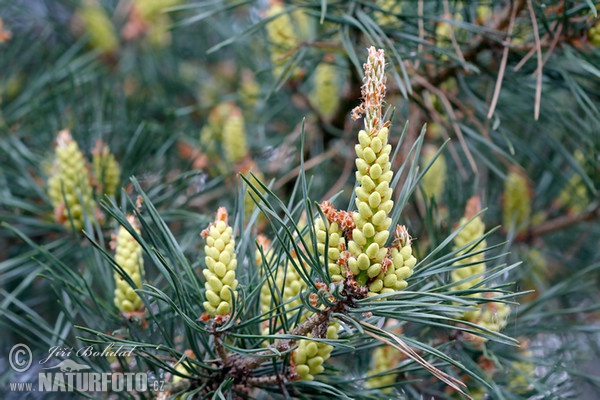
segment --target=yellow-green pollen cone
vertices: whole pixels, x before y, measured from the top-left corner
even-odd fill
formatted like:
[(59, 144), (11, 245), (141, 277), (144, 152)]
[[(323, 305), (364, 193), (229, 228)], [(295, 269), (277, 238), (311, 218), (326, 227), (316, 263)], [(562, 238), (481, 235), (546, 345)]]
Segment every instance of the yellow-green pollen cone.
[(388, 372), (397, 366), (401, 358), (401, 353), (391, 346), (387, 345), (375, 348), (371, 355), (372, 364), (371, 369), (367, 372), (371, 376), (365, 382), (365, 386), (369, 388), (382, 388), (381, 391), (385, 393), (390, 393), (393, 389), (390, 387), (385, 387), (392, 385), (396, 380), (396, 374)]
[[(270, 278), (261, 288), (260, 301), (261, 312), (268, 315), (273, 309), (277, 313), (281, 312), (280, 305), (282, 307), (287, 316), (288, 320), (296, 320), (296, 312), (305, 312), (300, 317), (299, 321), (302, 322), (312, 314), (312, 312), (306, 312), (306, 308), (302, 307), (302, 300), (300, 296), (307, 288), (307, 284), (302, 278), (292, 263), (288, 261), (283, 265), (279, 265), (274, 273), (273, 279)], [(274, 319), (263, 321), (261, 328), (261, 334), (269, 334), (271, 324), (276, 327), (283, 323), (277, 320), (282, 317), (278, 317)], [(293, 263), (297, 264), (301, 262), (292, 251)], [(269, 274), (267, 270), (263, 270), (262, 274)], [(293, 310), (293, 314), (287, 314)]]
[[(187, 349), (184, 353), (185, 357), (184, 360), (179, 363), (175, 366), (175, 370), (180, 373), (184, 375), (190, 375), (191, 365), (190, 361), (184, 361), (188, 358), (191, 359), (195, 359), (195, 355), (191, 349)], [(177, 375), (173, 375), (172, 383), (177, 383), (185, 379), (184, 377)]]
[[(463, 267), (451, 271), (451, 279), (453, 283), (457, 283), (452, 290), (467, 290), (478, 284), (483, 280), (486, 267), (484, 262), (485, 256), (483, 251), (486, 247), (486, 240), (481, 240), (475, 247), (471, 246), (476, 242), (481, 239), (485, 232), (485, 225), (480, 215), (476, 215), (481, 211), (481, 204), (479, 196), (472, 196), (467, 203), (465, 214), (458, 224), (464, 227), (459, 231), (454, 240), (454, 251), (466, 246), (468, 246), (456, 254), (461, 256), (467, 252), (472, 253), (478, 252), (478, 254), (473, 254), (468, 257), (454, 263), (455, 266), (460, 265), (467, 265)], [(473, 311), (464, 312), (463, 319), (473, 321), (479, 317), (480, 309)], [(471, 297), (480, 297), (480, 294), (475, 294)]]
[[(308, 339), (303, 339), (298, 342), (298, 348), (293, 352), (292, 359), (292, 365), (297, 375), (297, 379), (310, 381), (314, 380), (314, 375), (321, 374), (324, 370), (323, 363), (329, 358), (333, 350), (333, 346), (322, 342), (318, 342)], [(339, 324), (331, 322), (327, 328), (326, 339), (338, 339)]]
[(212, 317), (219, 316), (226, 316), (231, 315), (234, 297), (238, 297), (236, 291), (238, 283), (235, 273), (237, 265), (237, 261), (235, 253), (235, 242), (233, 235), (232, 228), (228, 224), (228, 216), (225, 207), (219, 207), (216, 218), (201, 234), (206, 241), (205, 250), (205, 261), (206, 267), (202, 271), (205, 278), (205, 294), (206, 300), (203, 304), (206, 312)]
[[(135, 287), (132, 287), (119, 273), (115, 272), (114, 277), (116, 286), (114, 294), (114, 304), (121, 312), (128, 313), (142, 311), (144, 307), (142, 300), (134, 289), (141, 289), (144, 273), (144, 266), (142, 254), (142, 247), (129, 232), (125, 227), (120, 226), (115, 240), (116, 244), (116, 250), (115, 261), (123, 270), (126, 275), (132, 280)], [(138, 221), (131, 215), (127, 217), (128, 221), (138, 234), (140, 233)]]
[[(279, 0), (271, 0), (270, 5), (265, 14), (265, 18), (273, 18), (265, 26), (270, 47), (271, 61), (273, 68), (273, 75), (277, 78), (284, 72), (284, 68), (288, 60), (293, 54), (296, 48), (302, 41), (306, 40), (310, 37), (311, 25), (310, 20), (303, 10), (299, 9), (292, 12), (287, 12), (283, 2)], [(292, 73), (293, 76), (298, 76), (300, 70), (296, 68)]]
[(229, 162), (234, 164), (238, 163), (244, 159), (248, 152), (244, 118), (241, 111), (237, 106), (233, 106), (231, 112), (224, 122), (222, 135), (223, 145), (223, 149), (226, 157)]
[(328, 62), (322, 62), (317, 65), (314, 74), (314, 85), (309, 97), (312, 104), (315, 109), (326, 121), (330, 121), (334, 116), (340, 104), (340, 94), (341, 90), (339, 78), (340, 71), (336, 65)]
[(98, 195), (105, 195), (112, 196), (116, 194), (117, 188), (120, 182), (120, 168), (114, 156), (110, 151), (109, 147), (101, 141), (99, 140), (92, 152), (92, 171)]
[(54, 162), (51, 175), (48, 180), (48, 193), (54, 209), (55, 220), (70, 228), (72, 219), (73, 228), (78, 231), (82, 229), (86, 218), (93, 220), (95, 216), (96, 206), (93, 198), (91, 181), (87, 163), (81, 151), (68, 130), (62, 130), (57, 136)]
[(516, 233), (523, 233), (528, 227), (531, 217), (531, 209), (532, 191), (530, 187), (528, 179), (524, 173), (514, 167), (509, 173), (505, 181), (504, 187), (503, 204), (503, 223), (504, 229), (509, 230), (514, 227)]
[(590, 43), (594, 46), (600, 47), (600, 20), (599, 20), (590, 28), (588, 32), (588, 36)]
[[(444, 155), (440, 154), (433, 162), (426, 174), (423, 177), (421, 183), (422, 190), (426, 201), (428, 201), (433, 198), (439, 203), (444, 191), (447, 172), (446, 161)], [(421, 160), (421, 165), (423, 169), (428, 165), (436, 154), (438, 150), (432, 145), (427, 145), (423, 150), (423, 154)]]
[(355, 226), (348, 244), (348, 270), (355, 278), (357, 283), (362, 286), (368, 286), (369, 296), (400, 290), (406, 286), (404, 279), (411, 275), (416, 260), (413, 256), (408, 233), (403, 226), (396, 239), (403, 238), (401, 246), (386, 247), (391, 223), (390, 213), (394, 204), (391, 198), (393, 192), (390, 186), (393, 176), (389, 156), (392, 148), (388, 141), (388, 129), (389, 121), (384, 121), (382, 108), (386, 89), (385, 64), (384, 51), (370, 47), (368, 61), (364, 64), (365, 74), (362, 90), (363, 103), (353, 110), (353, 118), (357, 119), (363, 113), (365, 129), (358, 133), (358, 143), (355, 147), (356, 155), (356, 176), (357, 182), (355, 203), (358, 211), (352, 213)]
[(230, 102), (224, 102), (215, 106), (210, 112), (208, 116), (207, 122), (202, 129), (200, 133), (200, 143), (203, 152), (209, 154), (216, 153), (218, 144), (222, 144), (223, 138), (223, 131), (225, 123), (229, 117), (230, 114), (235, 111), (236, 106)]
[(332, 281), (335, 282), (343, 280), (345, 275), (345, 270), (342, 270), (343, 266), (338, 263), (342, 254), (346, 247), (345, 240), (342, 230), (337, 222), (324, 222), (322, 218), (318, 218), (315, 222), (315, 228), (317, 243), (317, 250), (321, 256), (327, 255), (327, 267)]
[[(501, 302), (491, 301), (480, 305), (481, 311), (478, 316), (468, 321), (475, 323), (483, 328), (493, 332), (499, 332), (506, 326), (510, 312), (510, 307), (508, 304)], [(486, 342), (489, 339), (477, 335), (465, 332), (465, 337), (468, 341), (478, 345)], [(493, 299), (497, 294), (489, 292), (484, 294), (485, 298)]]
[(396, 0), (375, 0), (375, 5), (381, 10), (374, 10), (374, 18), (378, 25), (383, 26), (393, 26), (398, 28), (400, 24), (400, 21), (397, 16), (402, 13), (402, 5), (400, 1)]
[(513, 362), (510, 374), (509, 388), (513, 393), (524, 394), (533, 388), (531, 383), (535, 378), (535, 366), (532, 361), (533, 357), (533, 353), (529, 348), (529, 343), (526, 339), (519, 345), (519, 355), (520, 361)]
[(119, 42), (114, 25), (105, 9), (95, 0), (86, 0), (80, 9), (75, 13), (75, 17), (89, 36), (89, 41), (90, 45), (94, 50), (99, 51), (104, 54), (112, 53), (118, 50), (119, 46)]
[[(561, 191), (557, 199), (557, 206), (562, 207), (566, 207), (568, 212), (572, 214), (577, 214), (585, 210), (585, 209), (590, 202), (586, 185), (581, 174), (575, 171), (574, 171), (566, 186)], [(585, 156), (580, 150), (576, 150), (574, 154), (575, 159), (581, 168), (584, 168), (585, 164)]]
[(388, 260), (384, 260), (384, 269), (377, 277), (369, 287), (369, 295), (389, 293), (402, 290), (408, 285), (407, 280), (413, 273), (414, 267), (417, 263), (417, 259), (412, 252), (412, 239), (409, 234), (406, 227), (398, 225), (395, 230), (395, 238), (391, 248), (390, 255), (391, 265)]
[(359, 143), (356, 147), (357, 158), (356, 163), (357, 167), (356, 178), (360, 185), (356, 187), (356, 196), (355, 203), (358, 210), (352, 215), (356, 226), (352, 233), (352, 238), (347, 245), (351, 256), (348, 260), (348, 267), (355, 276), (358, 283), (364, 286), (368, 279), (376, 277), (381, 271), (381, 264), (386, 256), (388, 251), (385, 245), (389, 237), (389, 228), (392, 220), (388, 216), (393, 207), (392, 190), (389, 186), (393, 175), (389, 159), (391, 147), (387, 142), (388, 128), (383, 128), (373, 137), (369, 136), (363, 129), (359, 133)]

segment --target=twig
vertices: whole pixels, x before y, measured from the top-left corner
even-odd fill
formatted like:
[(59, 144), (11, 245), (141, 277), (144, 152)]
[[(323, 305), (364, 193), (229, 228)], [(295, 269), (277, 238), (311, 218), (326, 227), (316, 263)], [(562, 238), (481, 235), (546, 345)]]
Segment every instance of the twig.
[(589, 221), (594, 219), (600, 217), (600, 203), (597, 203), (589, 209), (579, 214), (561, 216), (538, 225), (532, 228), (529, 233), (529, 236), (534, 238), (540, 236), (559, 230), (563, 229), (581, 222)]
[[(446, 125), (443, 119), (440, 114), (433, 106), (430, 99), (423, 96), (423, 105), (427, 108), (428, 114), (432, 117), (433, 121), (443, 126)], [(448, 149), (458, 169), (459, 173), (463, 178), (467, 178), (467, 174), (459, 155), (457, 151), (454, 146), (448, 146)], [(450, 139), (450, 137), (446, 130), (442, 130), (442, 134), (445, 140)]]
[(543, 62), (541, 46), (537, 22), (534, 9), (531, 0), (527, 0), (527, 4), (529, 12), (533, 27), (534, 36), (537, 55), (538, 63), (536, 72), (537, 76), (536, 88), (534, 112), (534, 119), (537, 121), (539, 117), (541, 103), (542, 81), (542, 76)]
[(326, 200), (330, 198), (340, 191), (348, 179), (353, 170), (354, 164), (354, 159), (351, 157), (345, 157), (345, 161), (343, 171), (339, 177), (327, 193), (325, 194), (324, 199)]
[[(279, 166), (284, 165), (284, 160), (287, 154), (286, 149), (292, 146), (290, 145), (302, 135), (302, 131), (303, 123), (302, 123), (297, 124), (294, 129), (291, 133), (287, 135), (283, 142), (280, 146), (279, 155), (275, 161), (270, 163), (271, 165), (268, 167), (272, 170), (274, 169), (276, 170)], [(273, 165), (277, 166), (274, 168), (271, 166)]]
[[(492, 140), (490, 136), (488, 131), (489, 127), (487, 127), (481, 122), (476, 118), (475, 114), (472, 109), (468, 108), (463, 102), (459, 100), (456, 96), (446, 92), (447, 99), (453, 104), (461, 111), (465, 114), (474, 126), (482, 133), (484, 137), (490, 141)], [(490, 124), (487, 120), (485, 124)]]
[[(465, 59), (463, 54), (457, 41), (454, 33), (454, 29), (452, 25), (453, 24), (449, 24), (449, 29), (451, 41), (455, 51), (459, 59), (463, 62), (465, 62)], [(452, 18), (452, 14), (449, 7), (448, 0), (443, 0), (444, 13), (451, 16)]]
[(522, 68), (529, 59), (535, 54), (536, 50), (536, 48), (531, 48), (527, 54), (521, 59), (517, 65), (513, 67), (513, 71), (517, 72), (518, 71)]
[(428, 82), (428, 81), (420, 76), (415, 76), (416, 81), (422, 84), (424, 87), (437, 95), (444, 106), (449, 115), (450, 122), (459, 140), (471, 167), (473, 172), (478, 172), (477, 166), (473, 157), (467, 145), (459, 125), (458, 125), (456, 116), (450, 103), (444, 92)]
[[(423, 43), (425, 35), (424, 25), (423, 18), (423, 10), (424, 12), (423, 0), (418, 0), (417, 6), (418, 6), (417, 12), (418, 18), (418, 24), (419, 42), (417, 46), (417, 56), (422, 53), (423, 49)], [(414, 65), (414, 69), (418, 69), (420, 65), (420, 60), (418, 57)]]
[[(490, 29), (499, 32), (504, 30), (514, 19), (509, 18), (514, 14), (516, 19), (516, 14), (526, 6), (525, 0), (519, 0), (507, 11), (503, 17), (499, 19), (495, 26), (490, 27)], [(463, 54), (466, 61), (474, 60), (481, 51), (489, 46), (488, 41), (483, 35), (479, 35), (465, 47), (471, 48)], [(458, 67), (456, 66), (449, 67), (438, 69), (435, 75), (428, 77), (428, 81), (435, 86), (436, 86), (448, 79)], [(413, 88), (413, 92), (418, 92), (422, 90), (423, 86), (416, 82), (411, 82), (411, 87)]]
[[(332, 147), (325, 152), (324, 152), (312, 158), (304, 163), (304, 169), (305, 171), (313, 168), (325, 161), (330, 157), (337, 153), (338, 149), (336, 147)], [(275, 190), (279, 189), (297, 176), (298, 176), (301, 170), (301, 166), (298, 166), (278, 180), (274, 185)]]
[[(543, 62), (544, 66), (561, 38), (563, 26), (561, 23), (556, 30), (554, 34), (553, 38), (549, 45), (547, 43), (547, 35), (544, 36), (543, 40), (541, 40), (541, 47), (544, 48), (548, 45), (548, 51), (544, 57)], [(524, 65), (537, 51), (537, 47), (532, 47), (523, 58), (512, 70), (516, 72), (521, 69)], [(557, 24), (556, 21), (551, 29), (552, 31)]]
[(213, 331), (214, 343), (215, 349), (223, 364), (226, 365), (228, 362), (229, 357), (221, 341), (221, 334), (216, 329)]
[(562, 32), (563, 26), (563, 24), (559, 24), (557, 28), (547, 53), (546, 54), (543, 60), (543, 65), (545, 65), (547, 61), (552, 54), (557, 44), (560, 39), (560, 36)]
[[(297, 339), (280, 339), (271, 345), (264, 351), (258, 353), (257, 357), (245, 356), (241, 355), (230, 357), (229, 365), (242, 375), (246, 375), (263, 363), (271, 359), (269, 356), (275, 355), (275, 352), (285, 352), (290, 350)], [(291, 330), (288, 334), (298, 336), (305, 336), (312, 331), (315, 327), (325, 323), (329, 320), (330, 316), (334, 309), (330, 307), (317, 314), (310, 317), (301, 324)]]
[(500, 66), (493, 96), (489, 111), (487, 117), (489, 120), (493, 116), (497, 103), (499, 96), (506, 67), (512, 34), (518, 8), (517, 6), (513, 6), (507, 30), (507, 37), (503, 52)]
[(249, 377), (247, 381), (248, 384), (252, 386), (262, 386), (273, 385), (278, 384), (283, 382), (284, 380), (281, 376), (277, 375), (269, 375), (267, 376)]

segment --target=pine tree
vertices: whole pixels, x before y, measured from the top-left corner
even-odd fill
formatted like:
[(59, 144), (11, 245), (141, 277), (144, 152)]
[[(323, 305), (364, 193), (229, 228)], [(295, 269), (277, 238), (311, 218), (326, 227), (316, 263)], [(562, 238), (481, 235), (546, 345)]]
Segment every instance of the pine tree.
[(453, 1), (187, 0), (152, 1), (66, 0), (18, 2), (0, 0), (0, 294), (3, 355), (20, 342), (29, 345), (35, 358), (28, 372), (7, 371), (3, 390), (10, 392), (9, 382), (34, 381), (51, 346), (74, 348), (122, 346), (131, 354), (106, 357), (87, 355), (69, 357), (97, 372), (142, 372), (151, 379), (146, 391), (89, 393), (91, 397), (281, 399), (593, 398), (600, 392), (592, 366), (599, 358), (600, 170), (600, 22), (597, 1), (536, 2), (528, 0)]

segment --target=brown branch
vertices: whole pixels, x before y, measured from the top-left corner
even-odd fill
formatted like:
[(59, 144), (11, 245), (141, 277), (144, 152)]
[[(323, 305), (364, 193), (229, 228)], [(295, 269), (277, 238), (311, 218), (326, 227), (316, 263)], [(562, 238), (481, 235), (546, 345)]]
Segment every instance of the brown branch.
[(252, 377), (248, 378), (247, 383), (252, 386), (262, 386), (275, 385), (283, 382), (284, 378), (278, 375), (270, 375), (266, 376)]
[(425, 79), (419, 76), (415, 76), (415, 79), (431, 92), (435, 93), (443, 104), (445, 108), (449, 115), (450, 123), (462, 146), (468, 161), (471, 167), (472, 171), (476, 173), (478, 170), (474, 159), (467, 145), (459, 125), (458, 125), (456, 116), (454, 112), (453, 108), (448, 99), (443, 91), (432, 85)]
[[(449, 29), (451, 41), (455, 51), (459, 59), (464, 62), (465, 60), (464, 56), (458, 43), (455, 36), (454, 31), (452, 24), (449, 24)], [(449, 7), (448, 0), (444, 0), (443, 2), (444, 12), (446, 15), (450, 15), (452, 18), (452, 14)]]
[[(297, 339), (278, 339), (264, 351), (258, 353), (256, 357), (238, 355), (229, 358), (229, 365), (238, 373), (247, 376), (251, 371), (255, 369), (263, 363), (270, 360), (269, 356), (273, 356), (278, 353), (290, 351)], [(329, 321), (331, 313), (334, 312), (334, 308), (330, 307), (321, 312), (310, 317), (305, 321), (290, 331), (288, 335), (304, 336), (313, 331), (314, 328)], [(341, 301), (338, 306), (342, 304)]]
[(354, 157), (344, 157), (345, 161), (343, 170), (339, 177), (336, 181), (331, 187), (324, 197), (325, 200), (329, 199), (342, 189), (345, 184), (349, 178), (353, 171), (354, 163)]
[(216, 331), (216, 329), (212, 332), (214, 336), (214, 343), (215, 349), (222, 362), (224, 365), (228, 364), (229, 357), (221, 341), (221, 332)]
[[(338, 149), (336, 147), (332, 147), (324, 152), (317, 155), (304, 163), (304, 170), (306, 171), (313, 168), (326, 161), (330, 157), (337, 153)], [(277, 190), (293, 179), (300, 174), (301, 166), (298, 166), (275, 182), (273, 189)]]
[[(507, 7), (505, 14), (498, 21), (495, 25), (490, 27), (491, 30), (499, 32), (506, 30), (511, 20), (511, 11), (517, 14), (526, 6), (526, 0), (519, 0), (513, 6), (513, 8)], [(469, 62), (475, 59), (478, 54), (488, 46), (488, 40), (483, 36), (478, 36), (469, 44), (470, 49), (463, 53), (465, 61)], [(452, 76), (459, 66), (453, 66), (449, 67), (443, 68), (437, 70), (435, 75), (427, 77), (427, 79), (432, 85), (437, 86)], [(413, 92), (421, 92), (424, 88), (422, 85), (416, 82), (411, 82)]]
[[(423, 45), (422, 43), (424, 39), (425, 35), (424, 23), (423, 18), (424, 7), (423, 0), (418, 0), (418, 11), (417, 9), (418, 17), (418, 22), (419, 42), (417, 46), (417, 55), (421, 54), (423, 50)], [(420, 65), (420, 60), (421, 59), (417, 58), (414, 65), (414, 69), (418, 69)]]
[(541, 44), (539, 34), (537, 22), (534, 9), (531, 0), (527, 0), (527, 4), (530, 16), (532, 22), (534, 35), (535, 45), (537, 56), (537, 66), (536, 73), (537, 77), (535, 98), (534, 113), (534, 119), (537, 121), (539, 118), (541, 103), (542, 81), (542, 74), (543, 64)]
[(504, 47), (500, 66), (496, 83), (493, 96), (487, 118), (491, 119), (496, 107), (499, 96), (503, 78), (506, 67), (510, 46), (511, 38), (512, 33), (517, 13), (517, 8), (518, 7), (514, 6), (510, 15), (510, 18), (507, 30), (507, 42)]
[[(430, 98), (423, 96), (422, 104), (427, 110), (433, 121), (437, 123), (441, 126), (446, 126), (446, 122), (435, 108), (431, 102)], [(456, 149), (452, 146), (448, 146), (448, 150), (458, 169), (459, 173), (462, 177), (466, 179), (467, 175), (465, 168)], [(446, 129), (443, 129), (441, 133), (445, 140), (451, 139)]]
[(560, 39), (563, 27), (563, 24), (560, 24), (556, 30), (556, 31), (552, 40), (549, 48), (543, 60), (543, 65), (545, 65), (547, 61), (552, 54), (557, 44)]
[(587, 210), (579, 214), (561, 216), (556, 218), (542, 223), (532, 228), (529, 233), (529, 236), (534, 238), (545, 235), (549, 233), (563, 229), (579, 223), (593, 220), (600, 217), (600, 203), (597, 203)]

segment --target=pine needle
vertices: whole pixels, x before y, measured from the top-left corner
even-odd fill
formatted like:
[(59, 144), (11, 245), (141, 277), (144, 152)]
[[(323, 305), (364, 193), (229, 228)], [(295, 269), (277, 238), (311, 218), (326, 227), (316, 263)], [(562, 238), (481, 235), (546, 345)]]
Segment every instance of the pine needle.
[[(363, 321), (359, 321), (360, 324), (367, 328), (364, 332), (375, 339), (393, 347), (422, 366), (430, 372), (436, 377), (463, 395), (472, 400), (472, 397), (465, 393), (461, 388), (467, 387), (463, 382), (449, 375), (435, 367), (420, 356), (400, 338), (392, 333), (388, 332), (369, 323)], [(394, 342), (387, 339), (384, 336), (391, 338)], [(377, 336), (373, 331), (382, 334)]]

